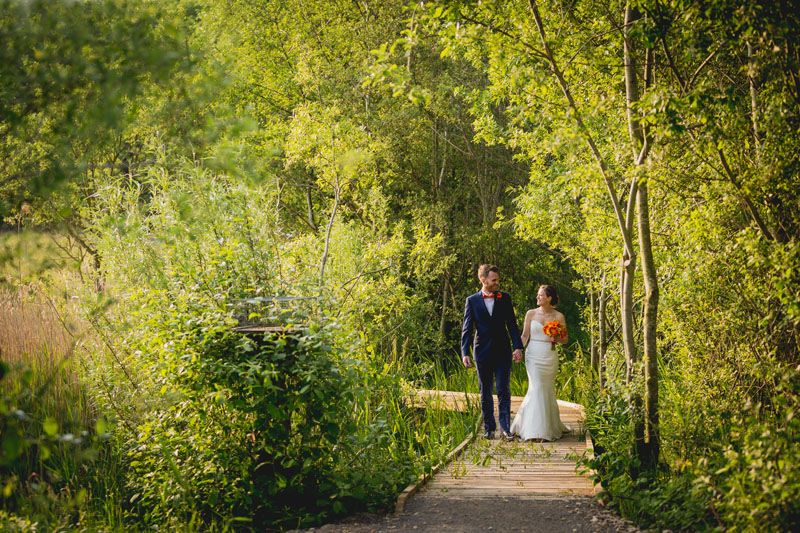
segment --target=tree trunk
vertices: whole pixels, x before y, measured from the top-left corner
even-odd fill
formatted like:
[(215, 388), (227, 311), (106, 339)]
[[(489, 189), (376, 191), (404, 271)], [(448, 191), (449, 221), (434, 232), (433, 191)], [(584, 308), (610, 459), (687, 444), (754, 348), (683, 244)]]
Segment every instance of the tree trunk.
[(598, 308), (598, 321), (599, 325), (598, 332), (599, 356), (598, 381), (599, 388), (603, 389), (605, 382), (606, 348), (607, 343), (606, 316), (606, 306), (607, 302), (606, 285), (606, 276), (604, 272), (603, 276)]
[[(628, 205), (627, 214), (623, 212), (608, 167), (584, 121), (567, 82), (548, 43), (541, 18), (535, 0), (529, 0), (530, 9), (539, 33), (543, 48), (542, 58), (546, 59), (572, 111), (578, 127), (585, 137), (591, 151), (600, 168), (616, 217), (624, 245), (620, 286), (620, 309), (622, 317), (623, 342), (628, 363), (628, 374), (630, 378), (636, 356), (633, 331), (633, 275), (635, 271), (635, 255), (632, 236), (632, 208), (636, 193), (636, 180), (632, 182)], [(627, 78), (632, 72), (635, 77), (634, 64), (627, 56), (630, 47), (625, 46), (626, 65), (625, 72)], [(637, 160), (642, 160), (647, 152), (643, 149)], [(626, 88), (635, 89), (635, 84), (629, 85), (626, 81)], [(629, 97), (637, 98), (638, 96), (634, 91)], [(630, 15), (626, 9), (626, 22)], [(637, 128), (631, 128), (632, 135)]]
[[(627, 358), (628, 366), (627, 382), (632, 389), (632, 406), (634, 429), (635, 452), (642, 470), (652, 470), (658, 462), (658, 440), (654, 432), (657, 425), (657, 366), (656, 357), (657, 285), (651, 246), (647, 190), (646, 180), (639, 184), (639, 173), (634, 171), (626, 218), (632, 232), (635, 200), (637, 209), (639, 241), (640, 252), (645, 280), (645, 305), (643, 321), (644, 336), (645, 380), (645, 394), (643, 399), (636, 386), (641, 371), (639, 367), (640, 360), (635, 352), (632, 323), (625, 322), (632, 318), (633, 275), (635, 271), (634, 257), (629, 258), (623, 276), (624, 315), (623, 332), (628, 355), (627, 343), (631, 344), (631, 356)], [(641, 17), (639, 12), (627, 5), (625, 11), (625, 26), (623, 31), (624, 65), (627, 116), (632, 147), (634, 169), (642, 168), (649, 152), (647, 132), (634, 108), (640, 97), (634, 47), (631, 32), (632, 27)], [(652, 48), (646, 48), (644, 58), (643, 73), (644, 91), (650, 87), (653, 64)], [(631, 474), (634, 479), (638, 476), (638, 468), (632, 468)]]
[(442, 292), (442, 304), (440, 321), (439, 328), (439, 335), (441, 340), (444, 341), (446, 333), (446, 318), (448, 291), (448, 274), (446, 271), (443, 275)]
[[(622, 339), (626, 363), (626, 382), (629, 386), (634, 378), (638, 361), (638, 355), (635, 342), (633, 311), (633, 299), (636, 262), (636, 255), (623, 249), (621, 268), (620, 293), (620, 304)], [(630, 188), (625, 217), (626, 223), (625, 230), (629, 235), (633, 235), (633, 223), (636, 198), (638, 194), (638, 181), (634, 178)]]
[(645, 435), (638, 454), (643, 467), (648, 470), (653, 470), (657, 465), (660, 451), (659, 434), (658, 398), (657, 325), (659, 294), (658, 282), (652, 249), (649, 214), (648, 183), (644, 181), (640, 184), (637, 205), (639, 236), (639, 242), (645, 293), (643, 317), (643, 341), (645, 384)]
[(621, 264), (620, 305), (622, 339), (626, 362), (626, 383), (630, 384), (633, 380), (636, 365), (638, 358), (635, 343), (633, 313), (633, 289), (635, 269), (635, 261), (625, 255)]
[(624, 73), (624, 77), (626, 93), (626, 113), (631, 144), (635, 158), (640, 147), (643, 143), (643, 131), (633, 106), (639, 99), (638, 78), (636, 72), (635, 52), (630, 35), (631, 25), (635, 23), (640, 17), (637, 11), (627, 6), (625, 12), (625, 24), (623, 32)]
[(94, 271), (94, 282), (95, 290), (98, 294), (104, 292), (105, 282), (101, 267), (101, 258), (98, 250), (87, 242), (81, 235), (80, 230), (67, 223), (66, 225), (67, 233), (89, 254), (92, 259), (92, 263)]
[(316, 229), (316, 223), (314, 215), (314, 209), (312, 195), (312, 187), (310, 183), (306, 188), (307, 219), (309, 225), (312, 229)]
[(598, 377), (599, 382), (599, 361), (598, 352), (597, 329), (597, 314), (596, 309), (598, 304), (596, 294), (596, 289), (592, 288), (589, 292), (590, 302), (590, 364), (592, 369)]
[(324, 282), (325, 270), (329, 252), (330, 238), (340, 199), (340, 192), (338, 178), (334, 188), (334, 202), (328, 224), (326, 230), (326, 234), (324, 244), (324, 249), (320, 267), (320, 279), (319, 284), (321, 291), (324, 286)]
[(760, 164), (760, 141), (759, 120), (757, 92), (757, 87), (755, 78), (756, 72), (756, 66), (753, 56), (754, 54), (751, 42), (748, 40), (746, 44), (748, 61), (747, 74), (749, 85), (751, 104), (751, 115), (752, 131), (754, 142), (756, 158), (756, 164)]

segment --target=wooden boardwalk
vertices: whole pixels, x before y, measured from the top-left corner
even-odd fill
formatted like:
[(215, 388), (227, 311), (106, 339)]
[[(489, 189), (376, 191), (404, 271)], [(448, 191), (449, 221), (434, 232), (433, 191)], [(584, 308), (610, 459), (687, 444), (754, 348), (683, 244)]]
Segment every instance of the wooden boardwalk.
[[(587, 475), (576, 473), (576, 459), (592, 453), (591, 440), (583, 424), (583, 409), (580, 405), (558, 400), (561, 420), (570, 429), (559, 441), (542, 443), (513, 441), (474, 439), (465, 441), (449, 456), (449, 462), (434, 472), (433, 476), (407, 488), (398, 499), (397, 511), (401, 511), (407, 498), (416, 492), (419, 498), (467, 499), (474, 498), (499, 497), (519, 499), (535, 499), (571, 496), (589, 496), (595, 494), (594, 485)], [(479, 410), (479, 395), (460, 392), (417, 390), (411, 400), (413, 405), (462, 411)], [(523, 398), (515, 395), (511, 404), (512, 419)], [(495, 412), (498, 407), (495, 397)]]

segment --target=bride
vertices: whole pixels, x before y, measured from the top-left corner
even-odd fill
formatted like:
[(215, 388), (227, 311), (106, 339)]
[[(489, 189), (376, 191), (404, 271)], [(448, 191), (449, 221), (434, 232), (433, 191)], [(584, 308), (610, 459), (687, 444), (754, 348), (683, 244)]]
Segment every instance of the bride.
[(511, 425), (511, 434), (519, 436), (521, 440), (557, 440), (568, 428), (561, 422), (554, 387), (554, 382), (558, 367), (558, 355), (553, 346), (553, 342), (566, 343), (566, 335), (561, 338), (551, 338), (544, 333), (544, 325), (552, 321), (557, 321), (566, 329), (565, 316), (552, 306), (559, 302), (555, 287), (543, 284), (537, 292), (537, 302), (538, 308), (530, 310), (526, 313), (523, 332), (521, 336), (523, 344), (527, 344), (525, 355), (525, 364), (528, 377), (528, 388), (527, 393)]

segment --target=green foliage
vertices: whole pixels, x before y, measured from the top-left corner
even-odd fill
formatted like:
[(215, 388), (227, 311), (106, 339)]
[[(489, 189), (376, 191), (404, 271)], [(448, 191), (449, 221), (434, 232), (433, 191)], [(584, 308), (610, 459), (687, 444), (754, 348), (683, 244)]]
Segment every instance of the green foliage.
[(732, 416), (729, 441), (714, 454), (697, 460), (695, 485), (711, 503), (710, 507), (726, 527), (744, 530), (758, 528), (789, 531), (800, 527), (800, 481), (797, 469), (792, 467), (800, 460), (797, 444), (800, 434), (800, 423), (797, 419), (800, 384), (797, 369), (792, 369), (779, 376), (773, 403), (767, 406), (751, 402)]
[(708, 528), (714, 523), (708, 509), (709, 497), (695, 485), (696, 477), (687, 471), (675, 474), (659, 471), (632, 478), (630, 472), (638, 467), (638, 460), (633, 453), (631, 395), (617, 383), (612, 383), (588, 404), (587, 423), (593, 439), (594, 456), (582, 462), (593, 471), (592, 477), (602, 488), (599, 498), (607, 504), (613, 506), (622, 514), (647, 527), (694, 530)]
[[(150, 386), (162, 397), (141, 415), (126, 451), (129, 466), (125, 497), (131, 501), (130, 517), (153, 523), (185, 524), (197, 519), (205, 523), (249, 523), (254, 527), (297, 527), (317, 524), (348, 512), (387, 508), (401, 488), (436, 462), (469, 430), (469, 420), (418, 417), (404, 406), (403, 391), (393, 365), (354, 359), (359, 353), (359, 342), (343, 343), (335, 324), (284, 335), (250, 337), (231, 331), (232, 322), (227, 312), (211, 312), (194, 297), (179, 305), (163, 306), (157, 294), (150, 300), (137, 297), (145, 332), (130, 348), (147, 356), (154, 379)], [(332, 346), (333, 334), (347, 350)]]
[(363, 506), (386, 504), (381, 496), (409, 478), (409, 466), (390, 472), (382, 469), (381, 451), (365, 454), (373, 460), (364, 462), (362, 452), (371, 448), (384, 448), (389, 439), (385, 419), (359, 425), (356, 418), (360, 405), (370, 394), (356, 362), (333, 353), (323, 331), (251, 340), (230, 330), (230, 323), (221, 317), (194, 313), (172, 317), (170, 324), (186, 326), (172, 332), (189, 351), (180, 361), (173, 361), (175, 382), (166, 381), (164, 386), (175, 387), (176, 402), (153, 411), (138, 427), (136, 443), (129, 453), (132, 468), (127, 482), (133, 501), (147, 522), (159, 523), (177, 516), (190, 517), (195, 510), (205, 517), (239, 517), (259, 525), (304, 527)]
[(82, 3), (78, 6), (66, 1), (34, 1), (4, 0), (0, 4), (0, 129), (1, 135), (0, 150), (3, 166), (1, 216), (20, 208), (19, 201), (46, 195), (58, 185), (80, 175), (95, 154), (114, 138), (114, 130), (126, 124), (126, 100), (137, 95), (146, 82), (164, 82), (180, 58), (179, 31), (163, 15), (163, 9), (150, 2), (132, 2), (113, 0)]
[(698, 412), (690, 399), (686, 407), (694, 409), (682, 427), (684, 434), (695, 441), (670, 444), (670, 448), (687, 445), (691, 450), (674, 459), (672, 468), (632, 480), (630, 471), (636, 460), (631, 451), (630, 407), (623, 394), (616, 396), (609, 391), (603, 393), (593, 402), (588, 421), (595, 444), (595, 456), (584, 463), (595, 471), (595, 478), (603, 487), (601, 498), (647, 527), (695, 530), (725, 529), (746, 530), (762, 527), (772, 531), (796, 529), (798, 516), (797, 499), (798, 482), (794, 469), (788, 466), (796, 461), (797, 424), (795, 417), (797, 406), (797, 370), (790, 370), (778, 377), (776, 403), (766, 408), (754, 403), (730, 413), (720, 413), (716, 404), (706, 405), (705, 411)]
[[(457, 366), (462, 300), (476, 289), (477, 264), (496, 262), (521, 318), (541, 282), (558, 286), (573, 343), (562, 349), (558, 396), (586, 404), (597, 453), (592, 463), (610, 504), (647, 527), (698, 529), (796, 528), (796, 383), (792, 376), (800, 353), (798, 169), (797, 11), (791, 2), (633, 2), (644, 16), (628, 27), (635, 58), (652, 46), (655, 74), (632, 110), (647, 125), (651, 150), (645, 166), (634, 170), (625, 106), (621, 21), (627, 2), (536, 2), (553, 52), (583, 116), (582, 132), (543, 58), (529, 2), (314, 2), (296, 0), (32, 2), (0, 0), (0, 210), (19, 231), (2, 255), (5, 283), (23, 283), (52, 268), (75, 268), (86, 288), (71, 279), (58, 290), (79, 301), (92, 334), (76, 342), (80, 395), (61, 394), (67, 380), (38, 366), (3, 381), (3, 469), (17, 478), (12, 500), (3, 500), (2, 526), (133, 528), (156, 525), (181, 529), (308, 526), (351, 511), (386, 507), (403, 484), (430, 468), (472, 429), (470, 415), (409, 409), (404, 399), (410, 385), (476, 391), (475, 374)], [(634, 177), (649, 185), (652, 236), (661, 297), (658, 330), (661, 469), (633, 479), (632, 400), (640, 383), (627, 384), (620, 341), (617, 292), (621, 243), (603, 179), (584, 139), (590, 132), (624, 205)], [(238, 301), (255, 296), (312, 296), (302, 314), (257, 312), (251, 318), (305, 325), (303, 333), (253, 340), (232, 332)], [(589, 309), (587, 295), (608, 297), (603, 389), (588, 362), (590, 341), (597, 348), (597, 309)], [(115, 422), (110, 442), (72, 447), (55, 441), (93, 426), (98, 415)], [(512, 389), (523, 395), (527, 379), (522, 365), (514, 367)], [(45, 362), (54, 356), (44, 352), (24, 357)], [(53, 237), (24, 233), (25, 228), (54, 232)], [(45, 242), (58, 246), (70, 259), (46, 249)], [(636, 311), (644, 296), (637, 276)]]
[[(797, 136), (788, 133), (798, 122), (796, 14), (787, 4), (751, 3), (720, 2), (569, 3), (537, 2), (550, 48), (577, 105), (577, 111), (570, 108), (548, 64), (529, 3), (453, 2), (419, 7), (413, 36), (433, 32), (448, 59), (467, 62), (486, 73), (486, 83), (458, 88), (471, 104), (476, 139), (511, 147), (530, 164), (530, 182), (517, 193), (513, 221), (519, 237), (541, 243), (567, 259), (581, 279), (580, 289), (610, 296), (605, 330), (611, 337), (603, 364), (605, 389), (592, 392), (584, 357), (566, 360), (561, 369), (572, 372), (563, 385), (567, 391), (573, 379), (583, 382), (580, 393), (593, 414), (589, 423), (600, 450), (594, 464), (607, 495), (622, 512), (645, 525), (668, 528), (754, 527), (744, 517), (744, 505), (717, 505), (725, 497), (702, 488), (699, 479), (713, 478), (731, 493), (764, 494), (756, 485), (777, 486), (790, 498), (798, 483), (790, 477), (778, 481), (770, 469), (771, 444), (754, 445), (754, 436), (788, 425), (766, 415), (733, 422), (745, 401), (765, 405), (793, 403), (797, 392), (777, 385), (774, 376), (792, 372), (798, 361), (798, 322), (794, 320), (797, 284), (796, 231), (797, 191)], [(650, 214), (660, 293), (659, 347), (661, 470), (635, 479), (629, 474), (640, 470), (632, 454), (633, 413), (639, 382), (627, 383), (617, 331), (619, 306), (616, 297), (621, 243), (605, 187), (585, 138), (590, 134), (624, 206), (628, 192), (620, 186), (632, 177), (647, 181), (650, 192)], [(645, 47), (655, 50), (655, 76), (637, 90), (644, 96), (632, 109), (647, 124), (651, 153), (643, 169), (631, 169), (631, 142), (625, 111), (628, 96), (623, 85), (623, 44), (618, 27), (628, 5), (644, 15), (627, 29), (633, 58), (641, 58)], [(762, 500), (757, 515), (774, 529), (793, 523), (795, 511), (778, 496)], [(738, 423), (756, 433), (736, 447), (737, 466), (726, 466), (724, 450)], [(714, 462), (716, 475), (686, 466)], [(585, 309), (583, 315), (596, 329), (598, 311)], [(751, 472), (746, 484), (736, 468)], [(644, 291), (636, 290), (637, 315)], [(581, 112), (583, 127), (574, 119)]]
[(16, 533), (33, 532), (37, 530), (38, 524), (31, 521), (25, 518), (14, 515), (4, 510), (0, 510), (0, 526), (4, 531), (8, 531)]
[[(327, 289), (307, 313), (292, 318), (309, 326), (309, 332), (276, 339), (250, 339), (232, 331), (236, 298), (261, 294), (308, 295), (317, 289), (320, 234), (285, 238), (270, 232), (275, 215), (261, 211), (259, 192), (209, 171), (191, 166), (168, 177), (166, 169), (149, 175), (148, 209), (140, 207), (139, 189), (105, 188), (101, 200), (109, 205), (99, 227), (116, 228), (98, 243), (105, 259), (108, 283), (128, 288), (101, 328), (111, 336), (123, 367), (110, 376), (117, 386), (101, 402), (106, 409), (128, 405), (118, 445), (129, 466), (125, 492), (128, 522), (220, 525), (249, 522), (255, 526), (286, 527), (308, 526), (354, 510), (386, 508), (404, 485), (438, 460), (469, 431), (470, 421), (442, 415), (419, 415), (406, 408), (398, 360), (386, 359), (375, 341), (386, 318), (407, 309), (411, 300), (396, 281), (391, 258), (405, 249), (401, 235), (364, 237), (355, 222), (336, 221), (332, 228)], [(101, 383), (108, 368), (94, 368), (92, 376)], [(340, 286), (342, 278), (359, 281)], [(386, 274), (372, 277), (368, 272), (376, 270)], [(261, 311), (261, 319), (276, 319)], [(290, 285), (283, 276), (294, 275)]]

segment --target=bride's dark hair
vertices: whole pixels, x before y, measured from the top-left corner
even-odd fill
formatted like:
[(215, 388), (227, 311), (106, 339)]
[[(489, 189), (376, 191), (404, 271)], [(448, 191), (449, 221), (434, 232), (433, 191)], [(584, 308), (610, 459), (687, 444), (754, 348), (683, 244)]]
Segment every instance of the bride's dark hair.
[(559, 298), (555, 287), (550, 285), (541, 285), (540, 288), (544, 290), (546, 295), (551, 298), (550, 305), (555, 305), (559, 302)]

